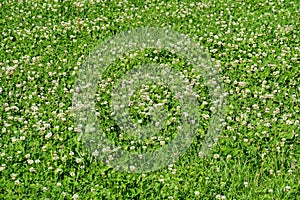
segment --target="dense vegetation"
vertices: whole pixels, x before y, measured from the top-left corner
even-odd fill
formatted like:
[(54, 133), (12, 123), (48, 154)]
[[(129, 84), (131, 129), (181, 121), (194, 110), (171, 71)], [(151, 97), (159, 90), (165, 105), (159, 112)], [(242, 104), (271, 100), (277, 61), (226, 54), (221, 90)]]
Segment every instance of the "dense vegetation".
[[(0, 199), (297, 199), (300, 195), (300, 172), (299, 168), (300, 150), (299, 128), (300, 62), (300, 5), (297, 1), (243, 0), (166, 1), (147, 0), (143, 1), (129, 1), (89, 0), (76, 2), (67, 0), (42, 1), (38, 0), (7, 0), (0, 3), (0, 139)], [(193, 66), (181, 57), (167, 52), (148, 49), (146, 53), (138, 51), (109, 66), (99, 85), (97, 108), (100, 112), (99, 123), (103, 128), (115, 125), (107, 113), (110, 95), (101, 90), (101, 84), (108, 84), (107, 90), (114, 85), (113, 80), (122, 76), (126, 70), (135, 65), (148, 62), (164, 63), (181, 70), (190, 81), (200, 81), (194, 88), (199, 96), (201, 118), (198, 131), (189, 149), (173, 163), (157, 171), (146, 173), (135, 173), (121, 172), (104, 164), (92, 156), (79, 138), (72, 113), (72, 99), (77, 75), (90, 52), (106, 39), (124, 31), (135, 29), (142, 27), (168, 28), (187, 35), (197, 41), (202, 48), (209, 53), (223, 80), (223, 88), (226, 93), (226, 114), (219, 140), (213, 147), (209, 155), (203, 157), (199, 152), (207, 130), (210, 112), (209, 94), (202, 78), (194, 79), (191, 72)], [(177, 131), (172, 126), (162, 132), (160, 136), (147, 138), (143, 146), (154, 149), (167, 145)], [(109, 132), (108, 137), (130, 151), (134, 151), (140, 147), (129, 137), (125, 137), (118, 128)], [(177, 102), (170, 93), (163, 93), (167, 88), (160, 89), (150, 86), (149, 91), (153, 100), (158, 102), (163, 97), (168, 96), (171, 100), (166, 109), (172, 110), (175, 117)], [(130, 108), (134, 118), (147, 118), (141, 110), (148, 106), (149, 100), (138, 101), (142, 94), (135, 93), (135, 107)]]

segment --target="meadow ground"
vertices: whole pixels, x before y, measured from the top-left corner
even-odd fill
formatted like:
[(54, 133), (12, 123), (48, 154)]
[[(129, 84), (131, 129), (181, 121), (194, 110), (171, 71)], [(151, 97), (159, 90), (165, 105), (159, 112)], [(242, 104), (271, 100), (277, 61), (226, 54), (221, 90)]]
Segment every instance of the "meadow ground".
[[(93, 0), (75, 1), (6, 0), (0, 2), (0, 106), (0, 199), (300, 199), (300, 171), (299, 167), (300, 151), (299, 121), (300, 69), (300, 5), (298, 1), (280, 0), (248, 0), (160, 1), (155, 0), (137, 1), (130, 0), (124, 1)], [(124, 74), (135, 66), (147, 63), (164, 63), (181, 72), (192, 84), (199, 106), (193, 109), (200, 111), (199, 124), (196, 134), (187, 151), (177, 159), (158, 170), (145, 173), (121, 172), (101, 162), (91, 155), (77, 132), (72, 99), (75, 91), (74, 87), (82, 66), (89, 54), (103, 41), (124, 31), (142, 27), (152, 27), (170, 29), (191, 37), (208, 53), (221, 78), (226, 99), (225, 116), (221, 124), (222, 128), (218, 142), (214, 144), (209, 154), (204, 156), (200, 152), (210, 125), (212, 101), (209, 97), (209, 91), (201, 74), (194, 71), (194, 66), (181, 56), (166, 51), (147, 49), (140, 51), (128, 52), (124, 57), (109, 65), (103, 73), (102, 80), (98, 82), (95, 97), (98, 125), (113, 142), (129, 152), (151, 152), (169, 144), (178, 132), (179, 103), (172, 92), (163, 86), (157, 87), (150, 85), (132, 96), (131, 116), (138, 124), (150, 119), (146, 112), (153, 103), (161, 103), (169, 113), (166, 127), (156, 135), (140, 141), (135, 140), (133, 136), (122, 132), (110, 115), (111, 89)]]

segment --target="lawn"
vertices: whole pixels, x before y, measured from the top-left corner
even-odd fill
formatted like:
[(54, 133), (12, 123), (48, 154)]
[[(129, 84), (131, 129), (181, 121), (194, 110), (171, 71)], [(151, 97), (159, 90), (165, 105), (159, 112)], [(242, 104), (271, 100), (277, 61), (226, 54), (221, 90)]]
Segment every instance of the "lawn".
[[(79, 1), (67, 0), (7, 0), (0, 2), (0, 199), (238, 199), (300, 199), (300, 112), (300, 5), (297, 1), (229, 0), (178, 1), (138, 0), (83, 0)], [(119, 148), (114, 154), (103, 148), (109, 145)], [(130, 48), (144, 43), (152, 45), (143, 48)], [(196, 65), (198, 57), (204, 63), (207, 68)], [(165, 37), (162, 30), (169, 30), (170, 38)], [(76, 106), (83, 102), (84, 110)], [(185, 48), (177, 51), (176, 44)], [(152, 48), (164, 45), (170, 48)], [(149, 40), (154, 39), (159, 40), (159, 44)], [(84, 87), (90, 82), (93, 87)], [(182, 92), (176, 88), (186, 88)], [(148, 73), (156, 75), (147, 77)]]

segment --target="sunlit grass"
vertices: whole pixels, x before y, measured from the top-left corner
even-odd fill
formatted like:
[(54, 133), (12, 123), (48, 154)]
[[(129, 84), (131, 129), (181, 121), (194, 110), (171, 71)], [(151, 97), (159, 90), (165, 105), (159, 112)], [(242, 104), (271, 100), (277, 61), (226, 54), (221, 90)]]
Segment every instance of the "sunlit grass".
[[(300, 194), (300, 178), (299, 161), (300, 153), (299, 126), (300, 38), (300, 5), (295, 1), (214, 1), (206, 0), (201, 3), (188, 1), (97, 1), (93, 0), (77, 2), (69, 1), (14, 1), (8, 0), (0, 3), (0, 42), (0, 195), (1, 199), (262, 199), (297, 199)], [(169, 28), (194, 38), (210, 54), (216, 67), (220, 68), (227, 100), (226, 116), (221, 135), (209, 156), (203, 158), (199, 152), (208, 127), (209, 108), (210, 102), (205, 84), (200, 77), (191, 73), (192, 67), (184, 59), (166, 52), (137, 52), (134, 57), (118, 61), (111, 65), (99, 87), (96, 99), (100, 122), (105, 130), (115, 123), (108, 115), (110, 94), (103, 93), (112, 86), (114, 81), (135, 65), (148, 62), (165, 63), (183, 72), (190, 81), (198, 81), (199, 85), (194, 85), (194, 89), (199, 95), (201, 118), (197, 134), (189, 150), (172, 164), (158, 171), (144, 174), (137, 174), (120, 172), (107, 166), (93, 158), (78, 139), (72, 113), (72, 97), (77, 74), (89, 53), (102, 41), (122, 31), (148, 26), (152, 27)], [(132, 151), (146, 151), (167, 145), (176, 132), (170, 127), (156, 137), (147, 138), (139, 147), (134, 139), (122, 133), (117, 129), (107, 131), (108, 137), (118, 144)], [(166, 107), (176, 116), (177, 102), (172, 93), (165, 88), (151, 88), (136, 92), (134, 102), (137, 106), (132, 108), (132, 116), (147, 121), (147, 117), (144, 112), (150, 104), (148, 100), (138, 100), (146, 91), (154, 95), (150, 97), (158, 102), (167, 99)], [(105, 84), (105, 89), (101, 90), (101, 84)]]

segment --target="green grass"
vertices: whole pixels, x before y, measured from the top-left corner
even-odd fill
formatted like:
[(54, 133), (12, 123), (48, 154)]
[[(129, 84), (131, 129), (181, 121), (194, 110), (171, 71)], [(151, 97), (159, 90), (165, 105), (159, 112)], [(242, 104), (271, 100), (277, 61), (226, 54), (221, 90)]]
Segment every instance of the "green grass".
[[(83, 1), (77, 3), (73, 1), (16, 1), (8, 0), (0, 3), (0, 136), (0, 199), (149, 199), (300, 199), (300, 172), (299, 168), (300, 148), (299, 130), (300, 60), (300, 4), (296, 1), (261, 1), (205, 0), (200, 3), (188, 1)], [(224, 81), (223, 88), (226, 93), (226, 114), (222, 132), (219, 139), (208, 156), (202, 157), (198, 155), (208, 127), (207, 119), (200, 118), (199, 129), (190, 148), (176, 162), (157, 171), (143, 174), (120, 172), (106, 165), (92, 157), (74, 129), (76, 125), (72, 113), (72, 100), (76, 76), (89, 53), (103, 41), (116, 34), (140, 27), (170, 28), (193, 38), (208, 52)], [(191, 72), (193, 67), (181, 57), (163, 51), (158, 53), (148, 48), (147, 53), (138, 51), (134, 57), (118, 61), (108, 67), (98, 88), (96, 104), (100, 113), (99, 123), (104, 130), (116, 124), (109, 115), (109, 109), (111, 94), (102, 92), (109, 90), (113, 85), (107, 78), (115, 79), (119, 78), (135, 65), (151, 62), (167, 64), (180, 71), (187, 70), (185, 74), (190, 81), (196, 80), (200, 83), (193, 88), (199, 95), (199, 102), (207, 101), (208, 105), (202, 104), (199, 108), (201, 114), (210, 114), (208, 93), (204, 80)], [(164, 105), (176, 118), (176, 108), (178, 104), (172, 92), (163, 87), (157, 88), (150, 87), (149, 92), (156, 103), (167, 98), (168, 104)], [(134, 150), (129, 149), (135, 139), (125, 134), (120, 137), (121, 132), (116, 126), (115, 130), (106, 132), (107, 136), (117, 144), (130, 151), (138, 151), (142, 145), (136, 145)], [(131, 108), (132, 116), (137, 119), (149, 120), (143, 111), (150, 102), (137, 100), (143, 95), (137, 92), (133, 101), (136, 106)], [(158, 134), (166, 143), (174, 137), (176, 121)], [(160, 148), (161, 144), (159, 138), (148, 138), (141, 144), (151, 150)], [(100, 89), (101, 84), (108, 84), (104, 91)]]

